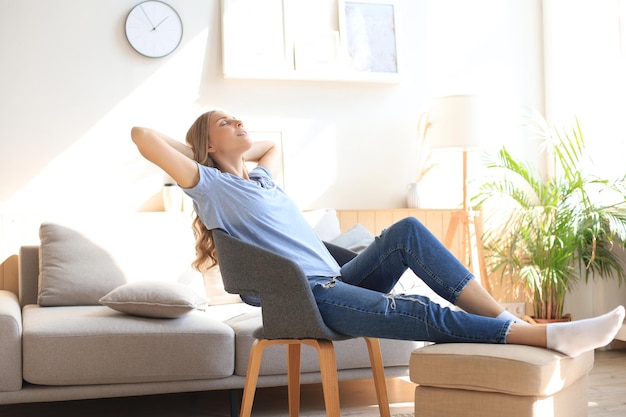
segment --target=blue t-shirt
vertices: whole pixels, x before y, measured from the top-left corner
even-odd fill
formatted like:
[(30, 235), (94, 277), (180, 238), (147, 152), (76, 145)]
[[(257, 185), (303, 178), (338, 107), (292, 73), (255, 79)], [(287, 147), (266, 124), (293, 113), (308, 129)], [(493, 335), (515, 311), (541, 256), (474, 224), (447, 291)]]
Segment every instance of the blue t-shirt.
[(259, 165), (249, 173), (250, 181), (228, 173), (224, 173), (215, 168), (207, 167), (199, 164), (200, 180), (196, 186), (182, 189), (193, 199), (196, 212), (206, 227), (210, 230), (218, 228), (243, 241), (254, 244), (265, 249), (288, 258), (297, 263), (307, 276), (338, 276), (340, 267), (303, 216), (293, 200), (279, 187), (274, 182), (268, 169)]

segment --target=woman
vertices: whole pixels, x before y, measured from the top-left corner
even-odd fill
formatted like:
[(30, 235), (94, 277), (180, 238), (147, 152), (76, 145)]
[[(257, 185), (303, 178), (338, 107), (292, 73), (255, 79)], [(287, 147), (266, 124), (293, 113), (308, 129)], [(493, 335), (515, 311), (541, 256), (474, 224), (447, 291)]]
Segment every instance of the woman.
[[(295, 204), (271, 179), (279, 170), (280, 150), (273, 142), (251, 142), (241, 121), (221, 111), (210, 111), (200, 116), (187, 132), (186, 145), (151, 129), (136, 127), (131, 130), (131, 137), (144, 157), (161, 168), (175, 180), (194, 201), (197, 258), (193, 265), (201, 270), (214, 266), (216, 262), (211, 230), (217, 227), (238, 238), (288, 257), (298, 263), (309, 278), (313, 293), (325, 323), (334, 330), (347, 335), (438, 342), (508, 343), (547, 347), (573, 357), (610, 343), (624, 321), (624, 307), (620, 306), (611, 312), (595, 318), (567, 323), (531, 326), (506, 311), (486, 292), (472, 275), (420, 222), (413, 218), (404, 219), (389, 227), (365, 251), (340, 268), (306, 221)], [(411, 269), (437, 293), (464, 311), (456, 311), (445, 308), (423, 296), (415, 295), (388, 295), (406, 268)], [(248, 173), (245, 161), (254, 162), (258, 165)]]

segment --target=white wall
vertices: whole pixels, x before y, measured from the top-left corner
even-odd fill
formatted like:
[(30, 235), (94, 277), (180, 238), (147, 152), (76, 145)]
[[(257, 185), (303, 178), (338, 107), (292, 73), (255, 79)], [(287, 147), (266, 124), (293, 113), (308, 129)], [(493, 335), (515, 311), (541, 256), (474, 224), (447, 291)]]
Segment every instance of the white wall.
[(614, 178), (624, 175), (624, 161), (626, 157), (626, 128), (623, 122), (626, 109), (626, 31), (626, 2), (622, 0), (599, 2), (587, 0), (545, 0), (544, 7), (546, 22), (545, 28), (546, 68), (546, 111), (549, 118), (559, 127), (570, 127), (574, 116), (579, 119), (585, 140), (599, 174), (608, 178)]
[[(468, 2), (461, 0), (399, 0), (398, 31), (401, 80), (398, 84), (369, 84), (333, 82), (226, 80), (221, 77), (220, 9), (218, 0), (166, 0), (176, 8), (184, 21), (184, 39), (178, 50), (168, 58), (148, 59), (136, 54), (125, 41), (123, 26), (127, 11), (139, 1), (55, 0), (0, 0), (0, 213), (87, 213), (137, 210), (151, 205), (161, 189), (161, 174), (141, 159), (128, 136), (133, 124), (153, 127), (182, 139), (189, 124), (207, 107), (218, 106), (245, 120), (249, 130), (275, 130), (283, 132), (286, 189), (302, 207), (385, 208), (405, 206), (406, 185), (413, 180), (412, 154), (417, 118), (430, 97), (445, 94), (474, 93), (499, 93), (508, 104), (542, 107), (541, 1), (520, 0), (484, 0)], [(437, 193), (444, 197), (443, 201), (461, 202), (456, 159), (444, 163), (430, 178), (431, 205), (437, 205)]]
[[(626, 3), (622, 0), (601, 2), (586, 0), (545, 0), (544, 4), (546, 57), (545, 62), (546, 87), (545, 91), (547, 115), (557, 127), (570, 128), (574, 115), (579, 119), (584, 137), (597, 174), (611, 179), (625, 175), (624, 164), (626, 157), (626, 127), (623, 122), (626, 109), (626, 79), (624, 75), (626, 68)], [(566, 297), (565, 312), (571, 313), (574, 319), (587, 318), (610, 311), (618, 305), (626, 303), (626, 285), (619, 285), (616, 278), (605, 280), (597, 279), (588, 283), (580, 282)], [(609, 196), (607, 202), (614, 203), (615, 196)], [(624, 262), (624, 251), (620, 255)]]

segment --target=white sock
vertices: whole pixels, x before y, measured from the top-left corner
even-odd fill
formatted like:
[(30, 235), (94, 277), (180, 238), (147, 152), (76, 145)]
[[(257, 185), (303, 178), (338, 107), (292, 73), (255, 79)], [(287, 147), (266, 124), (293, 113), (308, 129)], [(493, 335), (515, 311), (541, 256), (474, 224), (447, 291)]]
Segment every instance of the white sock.
[(530, 324), (513, 314), (507, 310), (505, 310), (496, 317), (498, 319), (505, 320), (511, 320), (518, 324), (524, 324), (528, 325)]
[(592, 350), (606, 345), (611, 342), (621, 327), (625, 316), (624, 306), (620, 306), (610, 312), (594, 318), (571, 322), (548, 324), (546, 328), (547, 348), (558, 351), (571, 357), (575, 357), (586, 351)]

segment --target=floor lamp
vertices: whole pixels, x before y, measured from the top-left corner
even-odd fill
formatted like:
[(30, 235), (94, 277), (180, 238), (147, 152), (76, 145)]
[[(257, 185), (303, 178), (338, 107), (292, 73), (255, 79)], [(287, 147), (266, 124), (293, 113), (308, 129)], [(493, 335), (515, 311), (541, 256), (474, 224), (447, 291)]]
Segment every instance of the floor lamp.
[(427, 134), (432, 148), (455, 150), (462, 152), (462, 189), (463, 193), (462, 212), (453, 213), (444, 240), (445, 247), (450, 247), (459, 227), (463, 227), (470, 269), (474, 275), (478, 278), (485, 289), (490, 292), (490, 288), (487, 278), (482, 246), (482, 220), (479, 213), (474, 212), (469, 203), (467, 186), (468, 176), (468, 152), (487, 149), (490, 139), (486, 127), (488, 116), (484, 101), (481, 97), (474, 95), (453, 95), (435, 98), (431, 100), (428, 111), (427, 128)]

